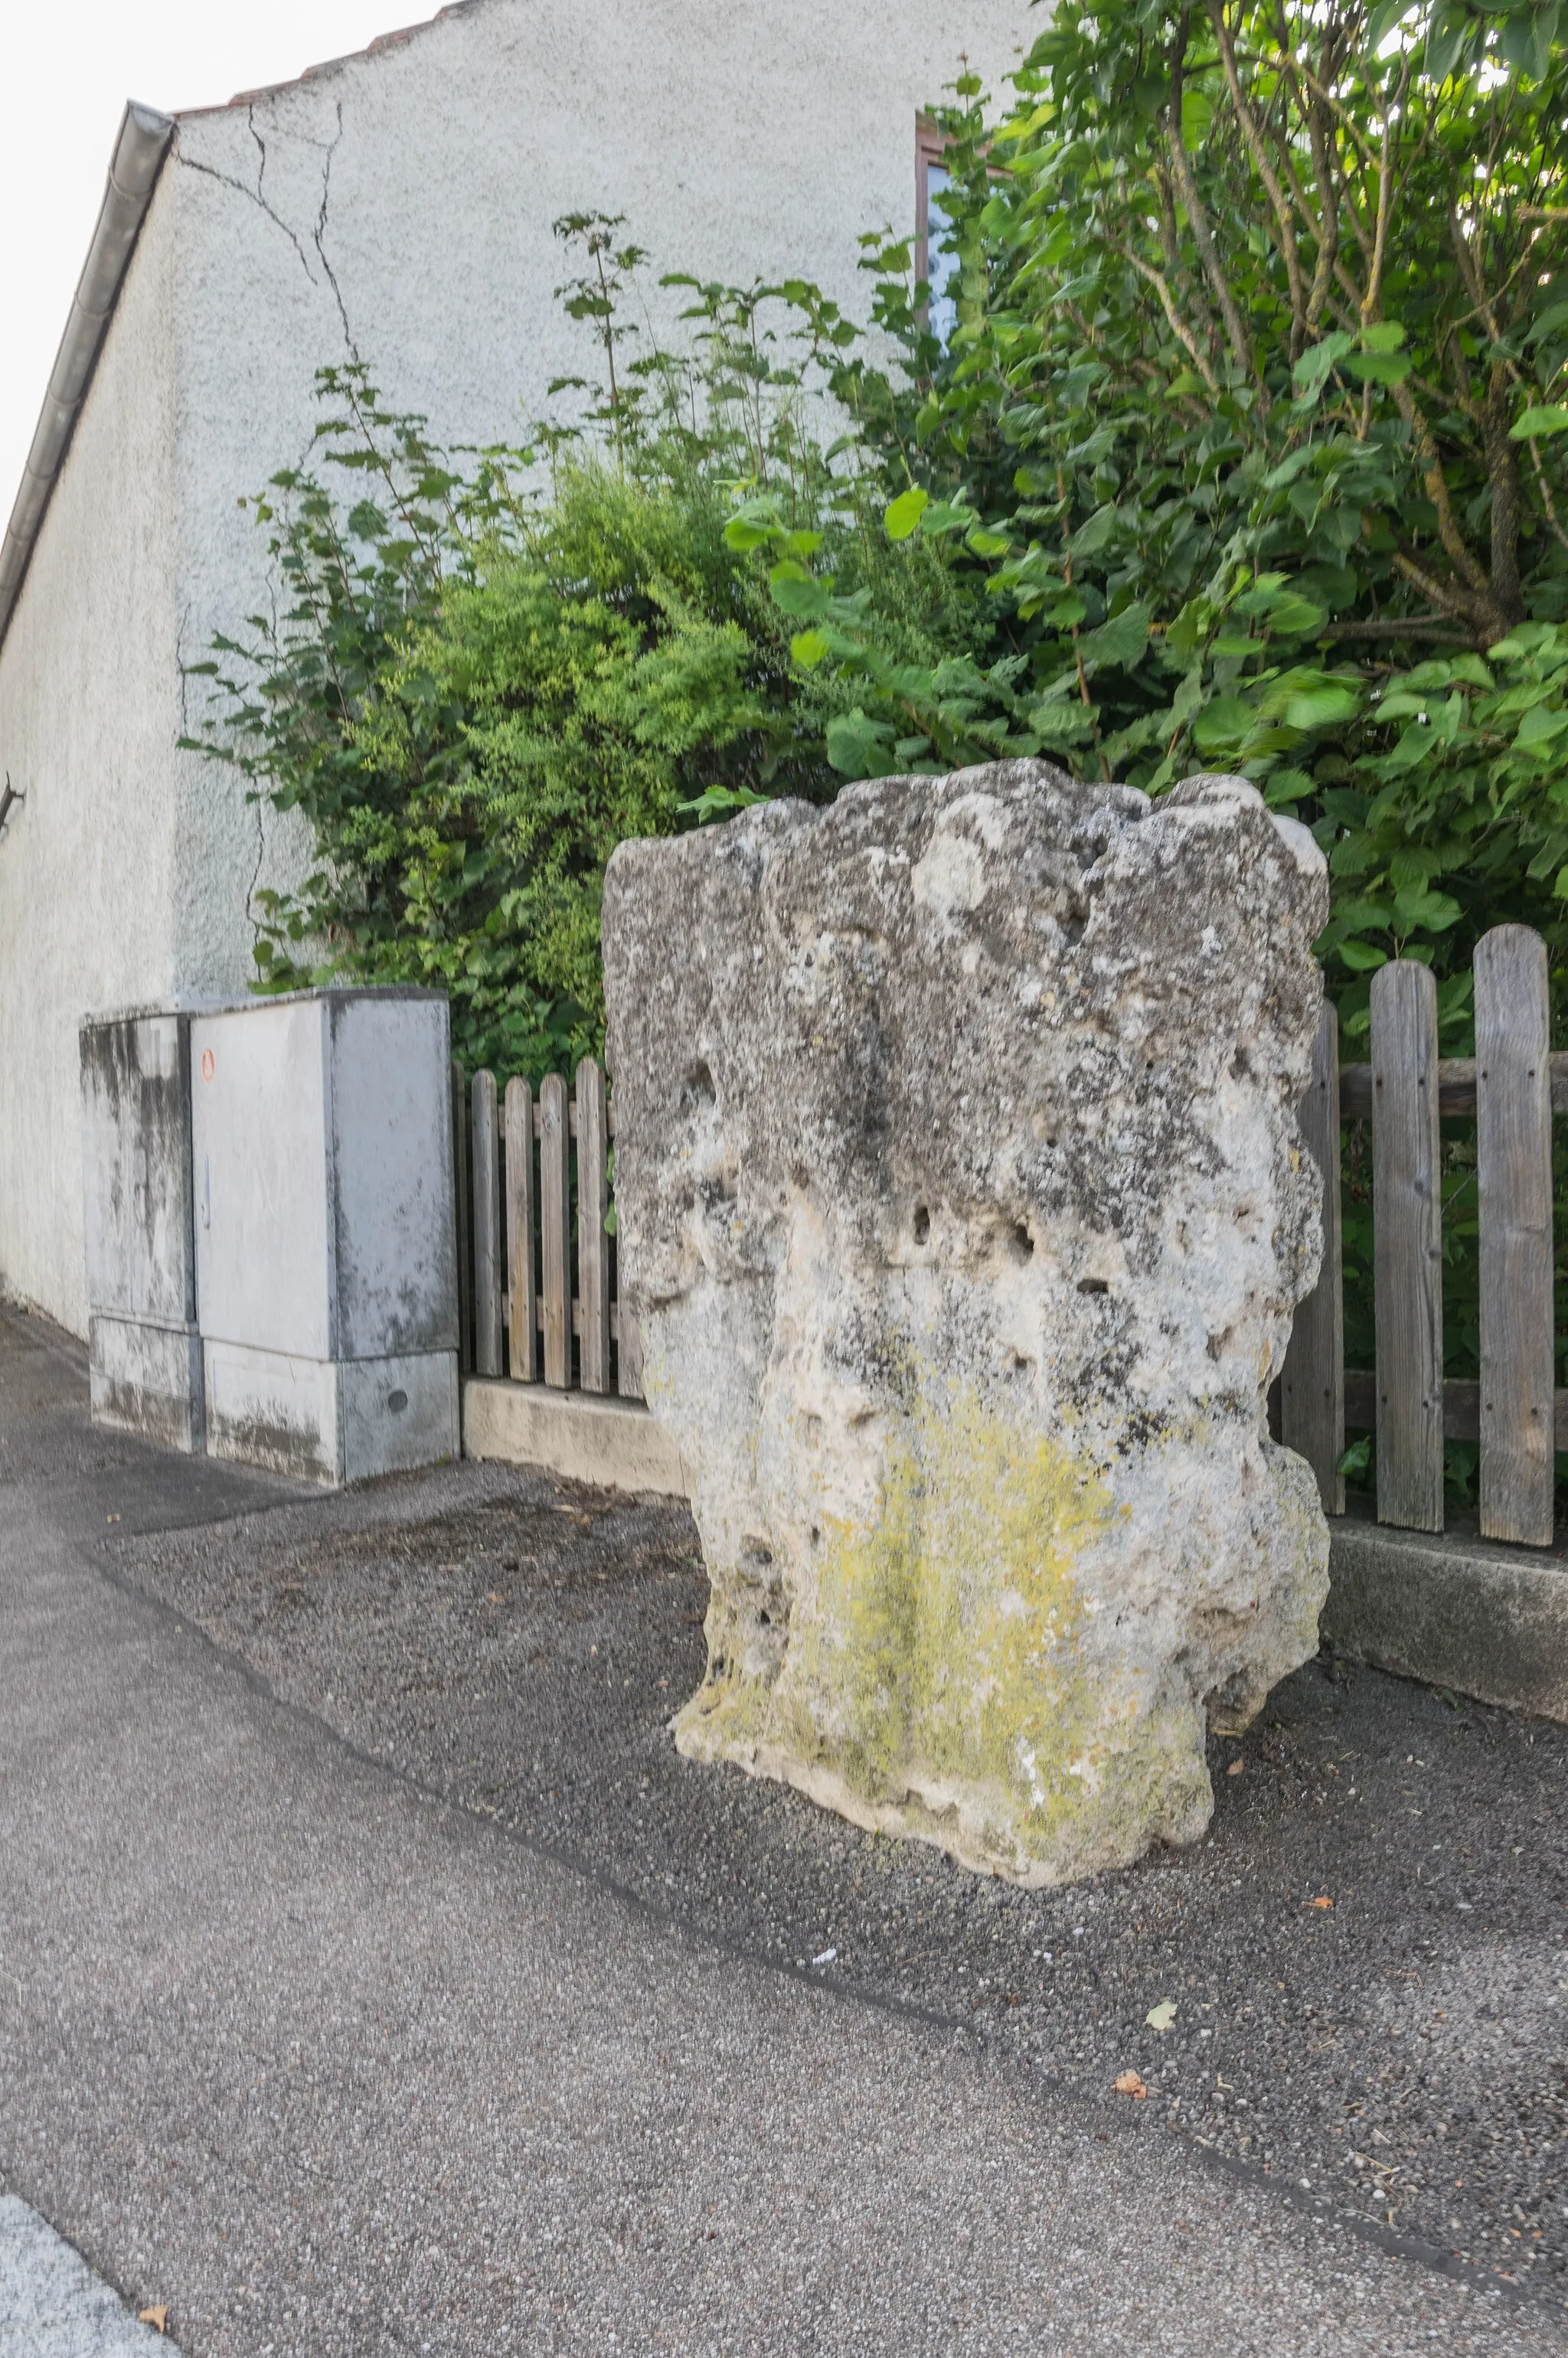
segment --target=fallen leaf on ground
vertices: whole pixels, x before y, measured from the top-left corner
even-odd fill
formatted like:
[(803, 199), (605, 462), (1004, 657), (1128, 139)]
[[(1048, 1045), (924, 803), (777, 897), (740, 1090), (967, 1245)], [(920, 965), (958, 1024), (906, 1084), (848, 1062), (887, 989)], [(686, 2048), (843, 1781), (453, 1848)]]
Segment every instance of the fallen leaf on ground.
[(494, 1605), (500, 1605), (504, 1601), (503, 1596), (499, 1592), (486, 1592), (485, 1601)]
[(1333, 1898), (1325, 1894), (1313, 1898), (1310, 1904), (1315, 1909), (1329, 1909), (1335, 1905)]
[(1129, 2070), (1120, 2074), (1113, 2083), (1115, 2092), (1140, 2100), (1145, 2100), (1148, 2092), (1141, 2076), (1136, 2071)]
[(1166, 2001), (1158, 2004), (1146, 2014), (1145, 2023), (1158, 2033), (1162, 2034), (1169, 2030), (1176, 2018), (1177, 2007), (1173, 2002)]
[(1233, 1777), (1241, 1774), (1244, 1768), (1245, 1763), (1243, 1758), (1238, 1758), (1227, 1767), (1227, 1774)]
[(138, 2321), (151, 2324), (160, 2335), (166, 2334), (169, 2311), (167, 2304), (158, 2304), (146, 2307), (138, 2312)]

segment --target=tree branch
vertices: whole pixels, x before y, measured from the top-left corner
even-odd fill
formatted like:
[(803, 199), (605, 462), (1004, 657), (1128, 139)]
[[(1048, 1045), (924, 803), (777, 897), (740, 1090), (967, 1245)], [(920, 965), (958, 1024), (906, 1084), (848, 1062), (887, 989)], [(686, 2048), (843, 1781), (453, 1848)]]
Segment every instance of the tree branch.
[(1130, 249), (1108, 239), (1108, 248), (1130, 265), (1155, 288), (1172, 330), (1190, 357), (1210, 393), (1217, 396), (1219, 388), (1207, 358), (1192, 330), (1180, 316), (1167, 282), (1162, 274)]
[(1289, 286), (1292, 317), (1291, 356), (1293, 365), (1305, 345), (1307, 331), (1307, 295), (1301, 270), (1294, 220), (1240, 81), (1235, 52), (1225, 21), (1223, 0), (1206, 0), (1206, 12), (1217, 38), (1220, 57), (1239, 124), (1275, 214)]

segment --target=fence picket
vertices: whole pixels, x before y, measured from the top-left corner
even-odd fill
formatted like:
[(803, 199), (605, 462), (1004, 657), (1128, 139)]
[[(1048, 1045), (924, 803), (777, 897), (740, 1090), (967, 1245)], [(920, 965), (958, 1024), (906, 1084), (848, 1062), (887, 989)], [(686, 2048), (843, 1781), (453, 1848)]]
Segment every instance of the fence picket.
[(453, 1057), (450, 1067), (451, 1083), (458, 1291), (459, 1364), (461, 1374), (472, 1371), (470, 1142), (466, 1081), (460, 1063)]
[(532, 1093), (527, 1080), (516, 1076), (508, 1083), (504, 1101), (506, 1185), (506, 1229), (509, 1372), (514, 1380), (534, 1381), (536, 1357), (536, 1298), (535, 1263), (534, 1117)]
[(498, 1377), (502, 1371), (503, 1332), (501, 1246), (501, 1174), (496, 1080), (491, 1070), (480, 1069), (470, 1086), (473, 1211), (474, 1362), (477, 1374)]
[(643, 1357), (640, 1336), (634, 1317), (625, 1298), (618, 1293), (614, 1313), (614, 1328), (617, 1349), (617, 1391), (621, 1397), (641, 1401), (644, 1398)]
[(578, 1117), (578, 1252), (580, 1317), (580, 1381), (583, 1390), (602, 1394), (611, 1390), (609, 1238), (606, 1233), (608, 1130), (604, 1076), (595, 1059), (584, 1058), (576, 1074), (576, 1106)]
[(1539, 935), (1510, 924), (1490, 930), (1476, 946), (1474, 962), (1479, 1222), (1480, 1382), (1480, 1527), (1483, 1536), (1529, 1544), (1550, 1545), (1553, 1536), (1554, 1457), (1553, 1251), (1548, 953)]
[(1345, 1510), (1345, 1483), (1338, 1469), (1345, 1447), (1345, 1401), (1337, 1014), (1333, 1006), (1325, 1001), (1314, 1050), (1312, 1078), (1298, 1114), (1303, 1140), (1323, 1174), (1324, 1254), (1318, 1286), (1297, 1310), (1281, 1379), (1281, 1436), (1286, 1445), (1300, 1454), (1314, 1468), (1325, 1513), (1341, 1516)]
[(573, 1325), (569, 1175), (568, 1166), (570, 1126), (567, 1085), (561, 1075), (549, 1075), (542, 1083), (540, 1093), (540, 1149), (539, 1179), (542, 1249), (542, 1282), (545, 1382), (559, 1390), (570, 1386)]
[(1378, 1517), (1380, 1523), (1439, 1532), (1444, 1528), (1442, 1261), (1436, 990), (1430, 968), (1401, 958), (1377, 970), (1371, 987)]

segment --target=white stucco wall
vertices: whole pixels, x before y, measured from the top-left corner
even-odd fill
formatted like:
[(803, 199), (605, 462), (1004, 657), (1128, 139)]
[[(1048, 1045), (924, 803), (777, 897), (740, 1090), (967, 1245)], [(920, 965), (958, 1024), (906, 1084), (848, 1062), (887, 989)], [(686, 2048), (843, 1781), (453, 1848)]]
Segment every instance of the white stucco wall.
[(236, 500), (310, 449), (315, 368), (355, 351), (395, 406), (425, 411), (438, 440), (514, 439), (557, 375), (597, 373), (589, 331), (564, 319), (551, 291), (573, 269), (550, 224), (573, 209), (625, 213), (627, 236), (650, 250), (646, 293), (657, 322), (671, 330), (680, 298), (656, 289), (661, 269), (731, 281), (809, 275), (858, 317), (868, 304), (856, 239), (862, 229), (914, 227), (915, 114), (956, 78), (961, 49), (994, 91), (1041, 27), (1027, 0), (855, 0), (813, 15), (763, 0), (470, 0), (404, 38), (241, 104), (183, 116), (0, 660), (0, 757), (30, 800), (0, 847), (0, 1278), (74, 1327), (84, 1320), (74, 1025), (88, 1005), (244, 989), (251, 976), (253, 888), (298, 872), (303, 830), (247, 805), (236, 777), (179, 752), (179, 667), (255, 610), (266, 592), (264, 544)]
[(171, 193), (167, 184), (155, 196), (85, 409), (45, 517), (23, 592), (0, 653), (0, 766), (26, 798), (0, 834), (0, 1283), (85, 1331), (78, 1021), (84, 1011), (162, 995), (175, 981), (174, 814), (169, 763), (179, 719), (175, 569)]

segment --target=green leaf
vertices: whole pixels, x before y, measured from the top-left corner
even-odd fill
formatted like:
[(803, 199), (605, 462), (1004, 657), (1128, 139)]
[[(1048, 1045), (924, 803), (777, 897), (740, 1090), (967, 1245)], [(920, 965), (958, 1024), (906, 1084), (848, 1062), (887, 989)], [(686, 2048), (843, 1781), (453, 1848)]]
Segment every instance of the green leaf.
[(1560, 301), (1551, 305), (1545, 312), (1532, 323), (1525, 338), (1527, 345), (1536, 344), (1568, 326), (1568, 302)]
[(1325, 684), (1292, 695), (1285, 705), (1282, 718), (1289, 728), (1304, 731), (1352, 719), (1359, 709), (1360, 698), (1357, 691), (1346, 686)]
[(1363, 351), (1373, 353), (1386, 353), (1398, 351), (1405, 341), (1405, 330), (1400, 323), (1390, 321), (1373, 323), (1363, 329), (1361, 338)]
[(1072, 536), (1069, 545), (1074, 557), (1084, 557), (1097, 554), (1105, 547), (1115, 533), (1119, 520), (1118, 509), (1113, 503), (1099, 507)]
[(1419, 929), (1425, 932), (1444, 932), (1457, 922), (1462, 914), (1460, 904), (1449, 896), (1421, 886), (1410, 886), (1395, 894), (1395, 915), (1402, 930)]
[(914, 486), (904, 492), (887, 507), (883, 518), (884, 531), (891, 541), (899, 542), (908, 538), (916, 531), (930, 503), (929, 493), (923, 488)]
[(1394, 386), (1403, 382), (1410, 373), (1411, 364), (1409, 356), (1400, 353), (1374, 351), (1350, 353), (1338, 364), (1358, 380), (1386, 386)]
[(1131, 670), (1141, 658), (1148, 642), (1151, 613), (1146, 605), (1134, 604), (1094, 631), (1086, 633), (1080, 643), (1079, 653), (1086, 665), (1116, 665)]
[(1353, 340), (1349, 334), (1335, 332), (1307, 349), (1296, 362), (1292, 373), (1292, 380), (1298, 399), (1316, 400), (1331, 371), (1351, 351)]
[(1510, 428), (1510, 438), (1519, 440), (1552, 435), (1568, 429), (1568, 405), (1529, 406)]
[(681, 811), (695, 817), (699, 826), (715, 819), (730, 816), (736, 811), (752, 806), (764, 798), (748, 787), (733, 787), (718, 784), (708, 786), (701, 795), (679, 805)]
[(827, 638), (818, 630), (809, 629), (794, 635), (791, 642), (792, 661), (802, 669), (811, 669), (820, 664), (831, 651)]
[(966, 532), (979, 522), (977, 511), (961, 502), (932, 502), (920, 517), (920, 530), (923, 536), (934, 537), (956, 532)]
[(849, 779), (892, 774), (893, 729), (888, 724), (872, 720), (858, 707), (848, 715), (836, 716), (828, 724), (825, 737), (829, 764)]
[(1277, 600), (1270, 612), (1269, 622), (1271, 631), (1282, 636), (1304, 636), (1315, 633), (1323, 628), (1327, 619), (1324, 609), (1308, 599), (1293, 594), (1287, 594)]
[(1193, 731), (1194, 741), (1200, 752), (1206, 753), (1238, 747), (1249, 734), (1258, 717), (1253, 708), (1234, 697), (1220, 694), (1210, 701), (1195, 722)]
[(1568, 709), (1542, 704), (1532, 707), (1524, 714), (1514, 740), (1515, 748), (1526, 752), (1543, 750), (1552, 745), (1568, 725)]
[(773, 568), (769, 576), (770, 589), (774, 600), (782, 611), (793, 618), (814, 619), (827, 613), (830, 596), (824, 585), (814, 578), (795, 559), (785, 559)]
[(1183, 146), (1195, 155), (1204, 146), (1214, 114), (1214, 101), (1201, 90), (1189, 84), (1183, 92), (1181, 133)]
[(1472, 50), (1485, 35), (1485, 19), (1473, 20), (1462, 0), (1440, 0), (1440, 5), (1433, 9), (1427, 36), (1423, 63), (1425, 75), (1432, 82), (1441, 85), (1451, 78), (1467, 51)]
[(1337, 954), (1342, 961), (1353, 973), (1366, 973), (1389, 963), (1387, 951), (1355, 938), (1349, 938), (1337, 945)]

